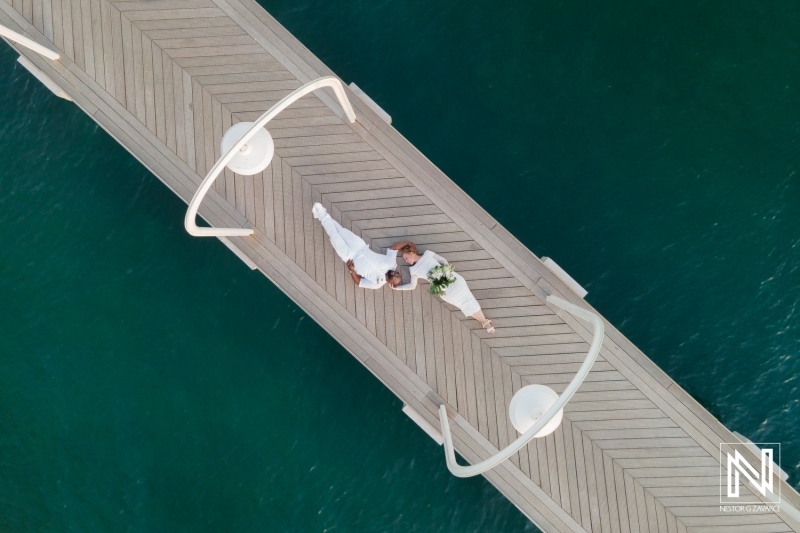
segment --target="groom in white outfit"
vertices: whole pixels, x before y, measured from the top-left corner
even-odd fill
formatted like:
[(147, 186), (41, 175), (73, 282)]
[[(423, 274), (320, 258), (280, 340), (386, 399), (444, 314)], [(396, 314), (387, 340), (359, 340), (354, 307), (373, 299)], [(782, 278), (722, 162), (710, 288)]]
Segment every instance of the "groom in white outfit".
[(342, 260), (346, 262), (351, 274), (353, 281), (363, 288), (377, 289), (388, 283), (392, 286), (398, 286), (402, 280), (401, 275), (396, 271), (398, 250), (387, 249), (385, 256), (371, 250), (363, 239), (343, 227), (337, 222), (331, 218), (326, 209), (319, 203), (314, 203), (312, 213), (315, 218), (319, 219), (323, 227), (329, 235), (332, 246)]

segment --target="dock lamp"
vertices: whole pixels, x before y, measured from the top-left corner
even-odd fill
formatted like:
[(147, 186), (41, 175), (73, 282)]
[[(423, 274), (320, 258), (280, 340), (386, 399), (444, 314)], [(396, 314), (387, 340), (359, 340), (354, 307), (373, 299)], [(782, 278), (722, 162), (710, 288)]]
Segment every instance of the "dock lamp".
[(597, 358), (604, 339), (604, 324), (598, 315), (581, 307), (555, 296), (549, 295), (546, 301), (592, 324), (593, 328), (593, 339), (586, 358), (575, 376), (560, 396), (550, 388), (543, 385), (530, 385), (519, 390), (513, 397), (509, 407), (509, 414), (513, 425), (522, 435), (497, 454), (477, 464), (466, 466), (459, 465), (456, 461), (447, 413), (445, 405), (439, 407), (441, 430), (444, 441), (446, 463), (451, 473), (458, 477), (471, 477), (488, 471), (512, 456), (534, 438), (543, 437), (553, 432), (559, 425), (562, 419), (564, 406), (570, 400), (587, 376)]
[[(266, 169), (274, 156), (274, 140), (267, 130), (263, 128), (256, 128), (256, 133), (240, 147), (228, 164), (227, 168), (238, 174), (248, 176), (256, 174)], [(221, 153), (227, 153), (230, 149), (252, 126), (254, 122), (241, 122), (230, 127), (224, 135), (221, 142)]]
[(219, 175), (226, 167), (241, 175), (251, 175), (259, 173), (268, 167), (274, 155), (274, 141), (264, 126), (302, 96), (324, 87), (332, 88), (350, 123), (355, 123), (356, 115), (340, 80), (331, 76), (326, 76), (307, 83), (283, 98), (254, 122), (243, 122), (235, 124), (225, 132), (221, 144), (222, 157), (216, 162), (202, 182), (189, 204), (185, 218), (185, 228), (189, 234), (200, 237), (209, 236), (221, 237), (232, 236), (247, 236), (253, 234), (255, 230), (248, 228), (217, 228), (197, 227), (196, 222), (197, 211), (205, 196)]

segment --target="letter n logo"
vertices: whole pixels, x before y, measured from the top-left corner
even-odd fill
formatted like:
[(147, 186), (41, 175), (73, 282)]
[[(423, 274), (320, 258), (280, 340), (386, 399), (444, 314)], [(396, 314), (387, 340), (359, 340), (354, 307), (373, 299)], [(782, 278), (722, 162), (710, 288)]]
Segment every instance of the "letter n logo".
[[(752, 444), (748, 445), (741, 443), (721, 443), (720, 448), (720, 489), (721, 503), (766, 503), (757, 499), (757, 493), (771, 501), (780, 496), (779, 491), (776, 493), (774, 485), (774, 445), (768, 443), (769, 448), (764, 447), (759, 448)], [(749, 486), (753, 493), (747, 491), (740, 497), (740, 490), (742, 486)], [(760, 462), (751, 463), (746, 457), (760, 456)], [(780, 455), (779, 443), (777, 448)], [(748, 449), (750, 453), (743, 453)]]

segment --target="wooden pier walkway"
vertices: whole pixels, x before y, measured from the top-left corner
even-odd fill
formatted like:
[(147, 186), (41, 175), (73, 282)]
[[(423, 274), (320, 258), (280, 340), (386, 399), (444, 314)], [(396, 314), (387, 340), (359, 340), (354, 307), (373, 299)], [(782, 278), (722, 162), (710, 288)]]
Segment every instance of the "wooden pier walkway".
[[(531, 253), (407, 141), (365, 99), (348, 89), (358, 120), (349, 125), (333, 96), (320, 92), (304, 97), (268, 125), (277, 147), (272, 164), (261, 174), (245, 178), (228, 171), (217, 181), (199, 212), (212, 226), (256, 228), (255, 235), (226, 242), (247, 264), (260, 270), (345, 347), (404, 402), (438, 430), (438, 404), (447, 404), (457, 451), (471, 463), (487, 458), (518, 436), (508, 420), (508, 405), (515, 390), (535, 382), (563, 391), (585, 357), (591, 335), (582, 322), (543, 303), (549, 293), (589, 307)], [(252, 0), (0, 0), (0, 23), (63, 54), (55, 63), (21, 48), (17, 48), (186, 203), (220, 154), (221, 135), (234, 123), (253, 120), (294, 88), (332, 72)], [(737, 439), (609, 323), (603, 350), (589, 377), (566, 409), (561, 426), (551, 436), (533, 441), (512, 459), (484, 476), (537, 525), (545, 531), (784, 532), (799, 527), (785, 512), (727, 513), (719, 509), (720, 443)], [(479, 324), (421, 289), (409, 292), (361, 290), (354, 286), (310, 210), (313, 202), (322, 202), (334, 217), (380, 251), (396, 240), (410, 240), (440, 253), (456, 264), (497, 329), (495, 337), (484, 333)], [(782, 481), (783, 500), (800, 507), (799, 495)]]

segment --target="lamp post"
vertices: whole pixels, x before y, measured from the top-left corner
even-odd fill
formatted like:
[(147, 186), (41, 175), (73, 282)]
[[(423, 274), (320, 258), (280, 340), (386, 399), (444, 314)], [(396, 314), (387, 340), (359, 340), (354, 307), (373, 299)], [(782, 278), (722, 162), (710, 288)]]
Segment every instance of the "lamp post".
[(548, 435), (558, 427), (563, 415), (563, 407), (572, 397), (585, 379), (597, 358), (604, 339), (604, 324), (598, 315), (581, 307), (555, 296), (551, 295), (546, 298), (546, 302), (561, 308), (593, 325), (593, 338), (587, 356), (575, 376), (560, 396), (548, 387), (541, 385), (532, 385), (519, 390), (512, 399), (509, 410), (512, 423), (522, 435), (504, 449), (493, 456), (477, 464), (466, 466), (459, 465), (456, 461), (446, 408), (443, 403), (439, 408), (441, 431), (444, 441), (446, 463), (451, 473), (458, 477), (471, 477), (487, 471), (500, 464), (518, 451), (532, 439)]
[(196, 226), (196, 216), (202, 201), (216, 179), (226, 166), (238, 174), (251, 175), (263, 171), (269, 164), (274, 154), (274, 143), (268, 131), (264, 129), (267, 123), (299, 98), (320, 88), (327, 87), (332, 88), (350, 123), (356, 122), (356, 115), (340, 81), (333, 76), (327, 76), (312, 81), (295, 90), (277, 103), (254, 122), (239, 123), (230, 128), (223, 137), (221, 150), (223, 154), (211, 169), (190, 201), (185, 218), (185, 228), (192, 236), (247, 236), (254, 233), (254, 229), (244, 228), (206, 228)]
[(59, 54), (43, 46), (29, 38), (14, 31), (4, 26), (0, 25), (0, 36), (4, 37), (19, 44), (28, 48), (53, 61), (59, 60)]

